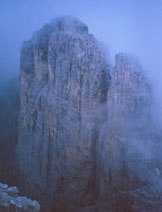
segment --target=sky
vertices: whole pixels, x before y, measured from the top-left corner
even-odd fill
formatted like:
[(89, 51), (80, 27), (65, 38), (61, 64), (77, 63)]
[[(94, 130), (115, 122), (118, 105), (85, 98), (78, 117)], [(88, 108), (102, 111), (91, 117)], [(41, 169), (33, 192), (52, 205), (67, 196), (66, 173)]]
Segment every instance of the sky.
[(90, 33), (95, 35), (95, 37), (107, 46), (112, 59), (113, 60), (116, 53), (121, 52), (130, 53), (138, 56), (142, 64), (153, 80), (159, 85), (161, 84), (160, 79), (162, 75), (162, 5), (162, 0), (0, 0), (0, 77), (3, 78), (19, 73), (19, 67), (20, 49), (23, 41), (31, 38), (33, 32), (39, 29), (44, 24), (49, 22), (57, 16), (71, 15), (77, 17), (88, 25)]

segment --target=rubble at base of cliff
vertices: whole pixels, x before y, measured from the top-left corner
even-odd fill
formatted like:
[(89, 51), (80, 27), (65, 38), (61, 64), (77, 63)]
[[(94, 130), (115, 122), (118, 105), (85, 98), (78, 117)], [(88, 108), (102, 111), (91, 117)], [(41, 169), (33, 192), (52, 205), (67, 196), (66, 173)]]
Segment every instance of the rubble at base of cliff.
[(40, 206), (38, 202), (34, 200), (34, 201), (25, 197), (18, 196), (18, 194), (19, 192), (17, 187), (9, 187), (7, 186), (9, 185), (0, 183), (0, 212), (39, 212), (40, 210)]

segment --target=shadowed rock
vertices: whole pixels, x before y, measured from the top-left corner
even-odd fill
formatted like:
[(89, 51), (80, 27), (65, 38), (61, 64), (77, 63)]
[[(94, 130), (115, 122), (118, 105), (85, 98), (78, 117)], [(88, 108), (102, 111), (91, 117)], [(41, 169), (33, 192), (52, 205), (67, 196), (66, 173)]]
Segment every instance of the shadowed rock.
[(25, 197), (22, 197), (18, 196), (18, 191), (17, 187), (8, 187), (8, 185), (0, 183), (0, 212), (7, 212), (11, 211), (14, 212), (39, 212), (40, 210), (40, 206), (38, 202), (37, 201), (33, 201)]

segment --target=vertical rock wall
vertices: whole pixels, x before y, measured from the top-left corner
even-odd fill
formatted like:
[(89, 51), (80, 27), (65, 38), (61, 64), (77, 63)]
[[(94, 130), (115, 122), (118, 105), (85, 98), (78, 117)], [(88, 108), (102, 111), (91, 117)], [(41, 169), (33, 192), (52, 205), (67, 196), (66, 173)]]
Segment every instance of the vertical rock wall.
[(99, 44), (92, 35), (89, 34), (87, 26), (78, 20), (71, 17), (63, 17), (55, 20), (50, 24), (43, 27), (39, 32), (35, 33), (30, 41), (24, 43), (21, 54), (20, 100), (20, 126), (17, 153), (19, 160), (19, 167), (21, 175), (20, 180), (25, 192), (39, 199), (43, 208), (42, 211), (52, 210), (56, 212), (74, 211), (84, 206), (94, 204), (96, 200), (96, 194), (98, 191), (97, 183), (96, 146), (99, 132), (98, 130), (105, 117), (107, 94), (109, 83), (109, 68), (104, 54)]
[(121, 53), (115, 56), (115, 66), (112, 73), (112, 78), (111, 85), (108, 92), (107, 103), (107, 113), (108, 119), (106, 124), (101, 131), (100, 138), (98, 144), (99, 159), (98, 162), (99, 172), (100, 198), (109, 197), (121, 190), (128, 190), (136, 188), (141, 185), (144, 185), (148, 179), (147, 178), (144, 173), (147, 172), (147, 168), (143, 167), (144, 161), (139, 161), (146, 156), (143, 155), (141, 159), (142, 151), (140, 155), (139, 146), (143, 152), (143, 150), (145, 144), (149, 146), (149, 126), (150, 112), (149, 114), (151, 93), (150, 85), (145, 73), (139, 63), (137, 59), (133, 56)]

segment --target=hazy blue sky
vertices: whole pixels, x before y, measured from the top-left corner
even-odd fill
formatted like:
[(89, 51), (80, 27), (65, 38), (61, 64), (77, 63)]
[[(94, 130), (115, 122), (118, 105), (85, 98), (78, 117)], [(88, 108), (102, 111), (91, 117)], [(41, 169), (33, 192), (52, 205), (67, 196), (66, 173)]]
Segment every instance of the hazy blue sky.
[(112, 56), (116, 53), (121, 51), (138, 55), (141, 59), (141, 61), (144, 65), (145, 69), (149, 70), (149, 73), (154, 77), (156, 72), (157, 80), (161, 76), (162, 62), (162, 0), (0, 0), (0, 69), (1, 73), (16, 73), (19, 69), (19, 54), (22, 41), (25, 40), (30, 39), (32, 32), (39, 29), (44, 24), (48, 22), (56, 16), (71, 15), (78, 17), (89, 26), (89, 31), (97, 37), (101, 41), (107, 45)]

